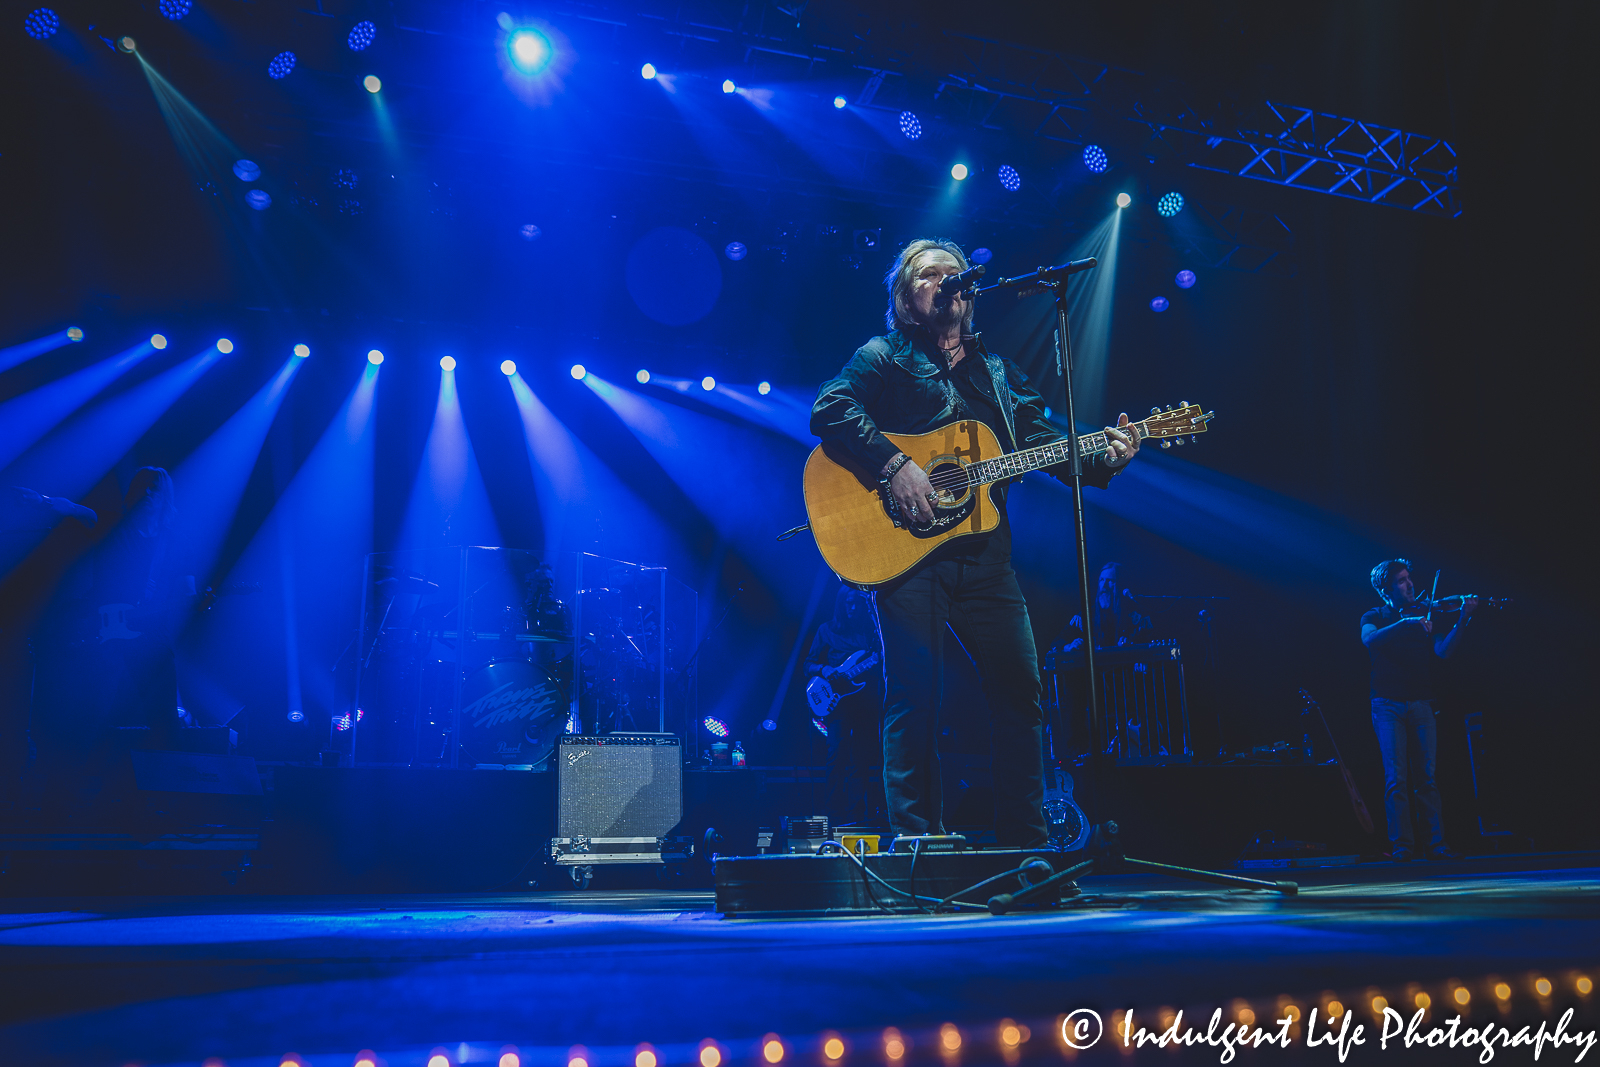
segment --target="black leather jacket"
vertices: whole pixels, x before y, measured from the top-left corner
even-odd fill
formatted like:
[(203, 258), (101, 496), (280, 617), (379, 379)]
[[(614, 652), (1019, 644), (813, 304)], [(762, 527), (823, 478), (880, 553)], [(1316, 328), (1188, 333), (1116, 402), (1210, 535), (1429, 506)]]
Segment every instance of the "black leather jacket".
[[(918, 435), (958, 419), (957, 399), (944, 366), (930, 357), (925, 334), (915, 339), (898, 330), (886, 336), (875, 337), (859, 348), (835, 378), (822, 384), (811, 413), (810, 430), (825, 442), (841, 445), (875, 475), (899, 452), (882, 432)], [(1006, 425), (992, 427), (1008, 452), (1060, 440), (1065, 436), (1045, 418), (1043, 400), (1014, 362), (989, 353), (979, 336), (976, 340), (977, 352), (984, 361)], [(1085, 484), (1105, 488), (1114, 472), (1097, 456), (1085, 461)], [(1045, 470), (1064, 481), (1067, 472), (1064, 463)]]

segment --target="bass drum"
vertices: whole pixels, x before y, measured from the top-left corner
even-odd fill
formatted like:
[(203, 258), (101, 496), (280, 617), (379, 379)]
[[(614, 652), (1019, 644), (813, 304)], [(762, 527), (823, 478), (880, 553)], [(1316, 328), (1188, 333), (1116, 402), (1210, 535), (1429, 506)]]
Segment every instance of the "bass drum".
[(567, 720), (568, 700), (552, 674), (541, 667), (520, 658), (489, 663), (467, 677), (462, 689), (461, 742), (464, 763), (539, 767), (548, 760)]

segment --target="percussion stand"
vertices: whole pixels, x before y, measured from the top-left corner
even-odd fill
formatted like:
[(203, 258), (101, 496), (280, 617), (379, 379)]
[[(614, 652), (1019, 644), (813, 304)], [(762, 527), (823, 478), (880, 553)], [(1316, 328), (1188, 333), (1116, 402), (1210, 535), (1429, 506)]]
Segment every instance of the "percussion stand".
[(1107, 759), (1098, 741), (1102, 728), (1101, 686), (1096, 664), (1092, 589), (1088, 562), (1083, 501), (1083, 461), (1076, 420), (1070, 328), (1066, 294), (1068, 276), (1095, 267), (1097, 261), (1089, 259), (1054, 267), (1041, 267), (1032, 275), (1002, 280), (985, 290), (1022, 287), (1022, 295), (1047, 291), (1052, 294), (1056, 317), (1056, 367), (1063, 388), (1069, 450), (1069, 482), (1072, 494), (1076, 554), (1079, 579), (1088, 692), (1087, 709), (1092, 742), (1085, 768), (1094, 810), (1104, 820), (1094, 827), (1087, 851), (1088, 858), (1016, 894), (1000, 894), (989, 901), (990, 912), (999, 915), (1028, 900), (1058, 900), (1073, 879), (1081, 875), (1144, 870), (1190, 880), (1255, 889), (1269, 889), (1289, 896), (1298, 893), (1298, 883), (1267, 881), (1176, 866), (1125, 856), (1121, 849), (1118, 823), (1106, 815), (1099, 776)]

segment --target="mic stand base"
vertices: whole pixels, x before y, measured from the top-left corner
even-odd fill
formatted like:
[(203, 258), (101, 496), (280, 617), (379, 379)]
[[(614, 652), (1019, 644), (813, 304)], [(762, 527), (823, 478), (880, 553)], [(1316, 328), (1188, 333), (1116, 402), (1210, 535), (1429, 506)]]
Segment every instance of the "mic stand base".
[(1155, 862), (1127, 856), (1122, 853), (1117, 823), (1110, 820), (1094, 828), (1086, 852), (1089, 858), (1017, 893), (998, 894), (987, 901), (991, 914), (1000, 915), (1030, 903), (1052, 903), (1066, 896), (1075, 895), (1073, 880), (1087, 874), (1107, 874), (1145, 871), (1187, 880), (1247, 889), (1268, 890), (1287, 896), (1298, 895), (1298, 883), (1287, 881), (1270, 881)]

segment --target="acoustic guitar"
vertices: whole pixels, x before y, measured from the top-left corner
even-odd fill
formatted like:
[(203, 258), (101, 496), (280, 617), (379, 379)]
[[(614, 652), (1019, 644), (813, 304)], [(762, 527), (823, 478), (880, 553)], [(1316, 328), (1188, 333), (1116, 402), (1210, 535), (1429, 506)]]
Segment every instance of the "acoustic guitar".
[[(999, 525), (999, 513), (991, 495), (993, 485), (1070, 459), (1067, 439), (1015, 452), (1004, 452), (993, 429), (978, 420), (960, 420), (920, 435), (885, 434), (886, 438), (926, 472), (937, 496), (933, 520), (924, 526), (908, 523), (890, 493), (880, 488), (876, 471), (868, 471), (841, 447), (831, 443), (816, 447), (807, 460), (804, 475), (804, 493), (811, 531), (827, 564), (844, 581), (859, 586), (881, 585), (909, 571), (947, 541), (990, 533)], [(1153, 409), (1149, 417), (1120, 429), (1140, 440), (1160, 440), (1164, 448), (1205, 431), (1214, 414), (1186, 402), (1175, 408)], [(1104, 431), (1079, 436), (1078, 442), (1085, 459), (1106, 451), (1110, 445)]]

